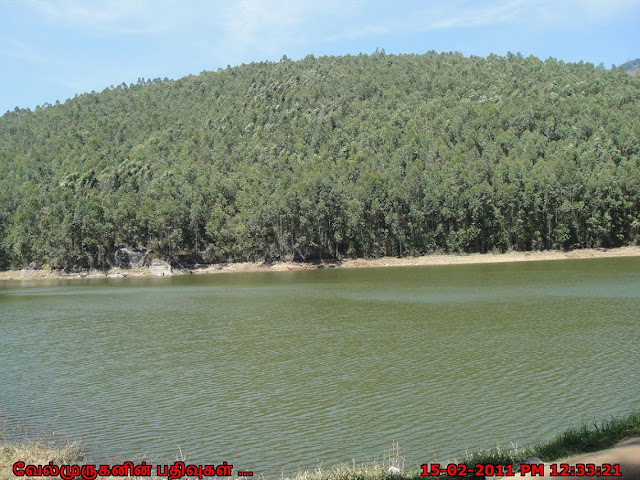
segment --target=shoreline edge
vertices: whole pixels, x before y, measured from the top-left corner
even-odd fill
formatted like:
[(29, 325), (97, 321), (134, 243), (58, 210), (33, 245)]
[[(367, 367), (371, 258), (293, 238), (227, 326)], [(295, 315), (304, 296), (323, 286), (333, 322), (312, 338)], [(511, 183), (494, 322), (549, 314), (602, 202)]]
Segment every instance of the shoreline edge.
[[(184, 268), (172, 268), (172, 275), (233, 273), (246, 272), (274, 272), (340, 268), (369, 268), (411, 266), (425, 266), (538, 261), (599, 258), (632, 257), (640, 256), (640, 246), (628, 246), (610, 249), (580, 249), (569, 251), (552, 250), (523, 252), (456, 254), (435, 254), (416, 257), (386, 257), (370, 259), (356, 259), (332, 260), (316, 262), (235, 262), (201, 265)], [(33, 270), (28, 269), (0, 271), (0, 281), (7, 280), (16, 281), (57, 280), (95, 278), (148, 277), (153, 275), (148, 267), (131, 269), (113, 268), (109, 270), (92, 270), (77, 272), (67, 272), (47, 269)]]

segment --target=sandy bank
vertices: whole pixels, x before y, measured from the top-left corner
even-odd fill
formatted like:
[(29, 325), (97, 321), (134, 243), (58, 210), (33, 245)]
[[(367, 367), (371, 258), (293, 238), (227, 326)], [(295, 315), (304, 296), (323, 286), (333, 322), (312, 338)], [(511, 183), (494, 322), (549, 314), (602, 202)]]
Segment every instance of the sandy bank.
[[(561, 251), (513, 252), (501, 254), (428, 255), (419, 257), (407, 257), (403, 258), (387, 257), (375, 259), (347, 259), (339, 261), (328, 261), (317, 263), (285, 262), (267, 263), (241, 262), (195, 266), (187, 269), (173, 269), (173, 275), (194, 274), (209, 274), (239, 272), (258, 272), (308, 270), (327, 268), (361, 268), (407, 266), (445, 265), (491, 263), (597, 258), (626, 257), (640, 256), (640, 246), (630, 246), (613, 249), (584, 249), (567, 252)], [(0, 272), (0, 280), (23, 280), (28, 281), (82, 278), (137, 277), (152, 276), (148, 268), (124, 269), (115, 268), (108, 271), (94, 270), (78, 273), (67, 273), (56, 270), (14, 270)]]

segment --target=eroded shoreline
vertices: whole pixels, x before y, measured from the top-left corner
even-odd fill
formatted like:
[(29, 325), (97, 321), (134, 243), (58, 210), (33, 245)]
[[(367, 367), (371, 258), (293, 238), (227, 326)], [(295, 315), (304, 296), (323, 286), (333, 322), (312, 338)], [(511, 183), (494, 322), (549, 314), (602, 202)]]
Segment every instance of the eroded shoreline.
[[(584, 249), (569, 251), (549, 251), (493, 253), (481, 254), (444, 254), (402, 258), (388, 257), (373, 259), (347, 259), (339, 261), (327, 261), (315, 263), (291, 262), (276, 262), (272, 263), (256, 262), (243, 262), (202, 265), (185, 268), (172, 268), (172, 275), (230, 273), (310, 270), (328, 268), (364, 268), (410, 266), (445, 265), (539, 261), (574, 259), (627, 257), (640, 256), (640, 246), (629, 246), (613, 249)], [(0, 280), (14, 280), (23, 281), (95, 278), (134, 277), (153, 276), (149, 268), (136, 268), (128, 269), (115, 268), (108, 270), (93, 270), (76, 273), (68, 273), (63, 271), (43, 269), (39, 270), (12, 270), (0, 272)]]

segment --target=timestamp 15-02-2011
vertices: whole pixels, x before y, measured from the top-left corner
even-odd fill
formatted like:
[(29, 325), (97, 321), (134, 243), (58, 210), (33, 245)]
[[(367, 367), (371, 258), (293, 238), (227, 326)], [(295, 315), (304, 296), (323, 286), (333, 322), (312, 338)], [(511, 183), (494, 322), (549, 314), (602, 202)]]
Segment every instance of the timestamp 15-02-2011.
[(478, 464), (471, 466), (464, 464), (453, 464), (443, 465), (436, 463), (421, 465), (421, 476), (432, 476), (447, 475), (451, 477), (463, 477), (467, 476), (486, 477), (496, 477), (523, 476), (528, 475), (532, 477), (545, 475), (545, 466), (549, 476), (566, 477), (570, 476), (585, 477), (618, 477), (622, 475), (619, 464), (606, 464), (598, 465), (591, 463), (580, 463), (573, 465), (564, 463), (540, 464), (522, 464), (519, 469), (513, 465)]

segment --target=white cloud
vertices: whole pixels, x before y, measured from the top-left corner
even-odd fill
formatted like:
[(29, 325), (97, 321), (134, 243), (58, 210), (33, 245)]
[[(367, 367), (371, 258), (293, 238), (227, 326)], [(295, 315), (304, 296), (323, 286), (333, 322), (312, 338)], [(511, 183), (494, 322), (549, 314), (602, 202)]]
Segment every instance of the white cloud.
[[(621, 16), (640, 5), (640, 0), (452, 0), (446, 2), (434, 1), (396, 0), (395, 4), (380, 1), (352, 0), (240, 0), (228, 2), (220, 0), (192, 0), (185, 2), (174, 0), (26, 0), (39, 18), (62, 29), (71, 28), (82, 31), (90, 35), (180, 33), (239, 52), (250, 49), (265, 52), (287, 49), (288, 44), (335, 41), (406, 32), (421, 32), (433, 30), (511, 24), (531, 25), (536, 27), (569, 25), (584, 21), (597, 22)], [(321, 22), (326, 30), (323, 35), (319, 32)]]
[(225, 41), (226, 47), (237, 51), (243, 51), (250, 47), (262, 50), (271, 48), (277, 42), (276, 38), (286, 32), (291, 32), (301, 20), (302, 8), (302, 2), (270, 0), (241, 0), (231, 6), (224, 14), (222, 27), (225, 33)]
[(34, 65), (44, 65), (52, 63), (52, 58), (38, 51), (29, 44), (15, 38), (10, 38), (4, 37), (0, 42), (0, 57), (8, 57), (21, 60), (22, 61)]
[(523, 11), (524, 15), (518, 23), (534, 27), (542, 28), (546, 27), (566, 29), (577, 27), (583, 28), (621, 19), (640, 6), (640, 0), (537, 0), (530, 2)]
[[(538, 29), (548, 27), (568, 27), (586, 22), (593, 23), (619, 18), (640, 5), (640, 0), (478, 0), (474, 1), (464, 0), (451, 0), (445, 4), (438, 2), (412, 2), (399, 0), (397, 13), (382, 20), (364, 22), (360, 25), (346, 27), (332, 36), (331, 40), (336, 41), (374, 35), (388, 35), (406, 32), (413, 33), (459, 28), (468, 28), (507, 25), (519, 25)], [(366, 5), (362, 5), (364, 15)]]
[(513, 0), (506, 2), (492, 2), (491, 4), (479, 7), (466, 8), (462, 4), (455, 9), (453, 14), (441, 10), (424, 12), (427, 21), (423, 24), (424, 26), (419, 30), (427, 30), (459, 27), (472, 27), (501, 24), (517, 20), (522, 15), (523, 9), (529, 2), (521, 0)]
[(323, 2), (292, 0), (241, 0), (237, 2), (230, 2), (216, 23), (220, 30), (219, 46), (231, 56), (271, 57), (287, 53), (304, 46), (318, 44), (330, 36), (332, 19), (349, 18), (364, 1), (327, 0)]
[(226, 57), (282, 54), (294, 47), (317, 40), (308, 32), (317, 27), (317, 20), (347, 15), (366, 1), (362, 0), (326, 0), (322, 2), (293, 0), (241, 0), (228, 2), (220, 0), (192, 0), (185, 2), (174, 0), (101, 0), (25, 0), (35, 20), (68, 34), (78, 34), (85, 38), (143, 34), (155, 35), (173, 39), (175, 45), (193, 45), (225, 52)]
[(62, 29), (73, 29), (96, 35), (112, 34), (116, 35), (124, 34), (160, 33), (172, 30), (183, 18), (186, 10), (174, 2), (159, 0), (155, 1), (145, 0), (136, 1), (116, 0), (104, 0), (99, 2), (74, 0), (26, 0), (44, 22)]
[(368, 24), (344, 28), (338, 32), (326, 37), (326, 42), (336, 42), (344, 40), (353, 40), (359, 38), (371, 36), (383, 36), (392, 33), (394, 29), (394, 25)]
[(604, 1), (600, 0), (574, 0), (567, 3), (574, 3), (576, 8), (580, 8), (589, 18), (596, 20), (600, 19), (617, 17), (634, 8), (640, 7), (640, 0), (608, 0)]
[(390, 35), (401, 33), (415, 33), (455, 28), (463, 28), (494, 25), (515, 21), (522, 16), (523, 8), (530, 2), (526, 0), (519, 0), (480, 2), (476, 1), (452, 0), (446, 4), (438, 2), (412, 2), (404, 1), (397, 4), (399, 8), (389, 11), (382, 21), (378, 16), (366, 14), (371, 12), (370, 5), (362, 5), (362, 10), (353, 17), (366, 18), (365, 22), (351, 26), (347, 26), (329, 37), (329, 41), (351, 40), (364, 37)]

